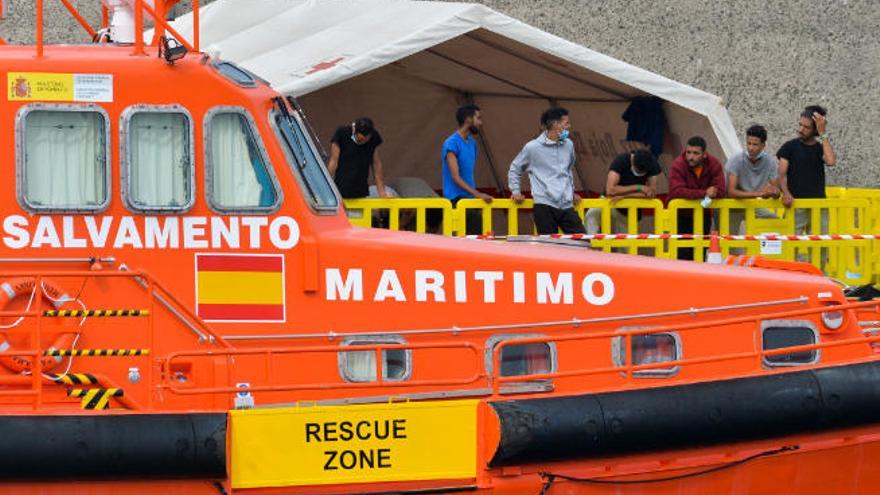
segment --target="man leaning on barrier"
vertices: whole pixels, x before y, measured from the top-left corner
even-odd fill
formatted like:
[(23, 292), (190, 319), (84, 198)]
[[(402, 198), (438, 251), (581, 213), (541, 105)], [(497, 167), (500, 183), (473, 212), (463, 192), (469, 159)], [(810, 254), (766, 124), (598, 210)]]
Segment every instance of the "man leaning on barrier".
[[(699, 136), (694, 136), (687, 141), (685, 151), (673, 161), (670, 170), (668, 199), (703, 199), (702, 207), (706, 208), (711, 200), (725, 196), (725, 186), (724, 173), (720, 162), (717, 158), (706, 151), (706, 140)], [(677, 210), (677, 234), (689, 234), (700, 233), (704, 235), (709, 234), (713, 217), (709, 211), (704, 212), (701, 232), (695, 232), (694, 221), (694, 211), (688, 207)], [(678, 248), (678, 259), (685, 260), (694, 260), (693, 248)]]
[[(826, 109), (815, 104), (805, 108), (800, 115), (798, 125), (798, 137), (783, 144), (777, 153), (784, 205), (789, 208), (795, 198), (825, 198), (825, 167), (836, 165), (836, 155), (826, 132), (827, 126)], [(795, 234), (812, 233), (810, 210), (799, 209), (795, 211)], [(821, 233), (827, 233), (827, 210), (821, 210)]]
[[(657, 177), (661, 172), (659, 164), (651, 152), (647, 149), (639, 149), (634, 151), (622, 153), (615, 158), (609, 167), (604, 195), (613, 202), (620, 199), (629, 198), (654, 198), (657, 194)], [(586, 233), (595, 234), (600, 232), (602, 208), (590, 208), (585, 215)], [(613, 233), (624, 233), (627, 228), (627, 218), (625, 210), (611, 209), (611, 225)]]
[(522, 173), (527, 170), (529, 175), (534, 201), (533, 213), (535, 225), (538, 234), (556, 234), (560, 229), (567, 234), (585, 233), (584, 227), (574, 207), (581, 199), (574, 191), (574, 185), (572, 169), (575, 160), (574, 145), (568, 138), (570, 125), (569, 113), (565, 108), (556, 107), (546, 110), (541, 117), (541, 125), (544, 130), (538, 137), (528, 142), (512, 162), (508, 174), (508, 181), (514, 203), (521, 203), (524, 199), (520, 186)]
[[(737, 199), (778, 198), (781, 194), (778, 165), (777, 159), (765, 151), (767, 136), (767, 131), (763, 126), (753, 125), (746, 130), (746, 149), (732, 156), (724, 167), (727, 174), (727, 193), (730, 198)], [(743, 210), (732, 209), (730, 213), (730, 231), (745, 234), (744, 215)], [(757, 208), (754, 214), (759, 218), (777, 218), (775, 214), (769, 210), (762, 208)]]
[[(477, 157), (477, 144), (474, 136), (479, 135), (482, 122), (480, 108), (475, 105), (463, 105), (456, 111), (456, 121), (459, 127), (444, 141), (441, 153), (443, 194), (455, 206), (459, 200), (466, 198), (478, 198), (487, 203), (491, 203), (493, 197), (477, 190), (475, 185), (474, 170)], [(482, 235), (482, 216), (480, 211), (476, 209), (469, 209), (466, 213), (466, 235)]]

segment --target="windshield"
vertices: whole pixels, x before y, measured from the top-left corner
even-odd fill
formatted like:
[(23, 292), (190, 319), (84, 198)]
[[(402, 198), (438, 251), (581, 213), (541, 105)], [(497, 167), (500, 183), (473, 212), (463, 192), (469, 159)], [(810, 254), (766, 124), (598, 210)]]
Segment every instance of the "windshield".
[(338, 206), (338, 199), (321, 162), (317, 157), (314, 151), (302, 129), (302, 123), (293, 115), (274, 112), (274, 119), (286, 146), (293, 161), (290, 165), (299, 178), (305, 194), (316, 209), (331, 209), (335, 210)]

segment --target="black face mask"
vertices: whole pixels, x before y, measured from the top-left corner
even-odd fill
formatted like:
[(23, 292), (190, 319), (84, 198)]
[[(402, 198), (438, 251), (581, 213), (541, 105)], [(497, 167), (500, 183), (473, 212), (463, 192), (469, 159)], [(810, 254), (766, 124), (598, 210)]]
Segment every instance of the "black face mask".
[(470, 133), (476, 135), (480, 133), (480, 129), (476, 126), (471, 125), (469, 128)]

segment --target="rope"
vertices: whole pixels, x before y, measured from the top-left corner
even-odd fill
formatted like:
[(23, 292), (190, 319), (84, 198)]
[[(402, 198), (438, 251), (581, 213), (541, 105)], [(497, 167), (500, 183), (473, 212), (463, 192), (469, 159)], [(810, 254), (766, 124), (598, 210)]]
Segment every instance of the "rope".
[(774, 455), (786, 452), (798, 450), (800, 446), (794, 445), (792, 446), (784, 446), (777, 449), (769, 450), (757, 453), (739, 460), (733, 461), (706, 469), (690, 473), (659, 478), (632, 480), (612, 480), (596, 478), (582, 478), (554, 473), (540, 473), (540, 476), (546, 480), (541, 491), (541, 495), (546, 495), (553, 483), (557, 479), (580, 483), (615, 485), (627, 485), (655, 483), (679, 480), (708, 474), (735, 467), (760, 458)]

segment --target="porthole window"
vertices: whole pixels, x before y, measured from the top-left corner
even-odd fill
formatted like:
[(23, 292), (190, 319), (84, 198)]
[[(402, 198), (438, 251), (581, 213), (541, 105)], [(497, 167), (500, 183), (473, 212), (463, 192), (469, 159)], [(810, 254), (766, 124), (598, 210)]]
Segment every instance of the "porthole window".
[[(376, 360), (377, 352), (371, 349), (360, 351), (345, 351), (339, 353), (338, 362), (341, 376), (346, 382), (377, 382), (377, 365)], [(410, 378), (412, 367), (412, 351), (407, 349), (388, 349), (382, 351), (382, 372), (384, 381), (404, 381)], [(359, 346), (383, 344), (401, 344), (405, 343), (403, 338), (392, 336), (364, 336), (344, 339), (341, 345), (346, 346)]]
[[(679, 335), (675, 333), (667, 333), (641, 334), (631, 334), (630, 342), (632, 365), (636, 366), (676, 361), (682, 359), (682, 349)], [(612, 355), (615, 366), (624, 367), (626, 362), (626, 337), (620, 336), (612, 339)], [(671, 366), (640, 370), (633, 370), (633, 376), (640, 377), (657, 377), (672, 376), (678, 372), (679, 366)], [(644, 327), (629, 327), (621, 329), (621, 331), (630, 331), (648, 328)]]
[(190, 209), (194, 201), (193, 127), (191, 117), (181, 106), (153, 107), (140, 106), (127, 109), (121, 118), (123, 133), (123, 187), (125, 202), (130, 209), (138, 212), (181, 213)]
[(93, 212), (102, 210), (108, 205), (109, 191), (108, 140), (109, 122), (106, 112), (96, 105), (56, 105), (40, 104), (23, 107), (19, 112), (17, 120), (17, 151), (19, 175), (18, 188), (18, 198), (23, 207), (31, 211), (64, 212)]
[[(815, 326), (812, 322), (804, 320), (774, 320), (762, 322), (762, 349), (766, 351), (806, 345), (812, 345), (819, 343), (819, 334)], [(818, 349), (774, 355), (765, 355), (763, 361), (766, 366), (774, 367), (803, 365), (818, 362), (820, 353)]]
[(208, 201), (212, 209), (220, 213), (245, 212), (270, 213), (276, 210), (280, 203), (280, 191), (265, 149), (251, 117), (245, 110), (233, 107), (218, 107), (210, 111), (206, 117), (205, 126)]
[[(499, 360), (500, 376), (504, 377), (523, 376), (552, 373), (556, 371), (556, 348), (553, 342), (539, 342), (537, 343), (509, 344), (503, 346), (500, 352)], [(516, 334), (492, 336), (487, 342), (485, 356), (487, 372), (491, 375), (493, 371), (493, 356), (494, 350), (500, 342), (513, 339), (522, 339), (543, 337), (542, 335), (532, 334)]]

